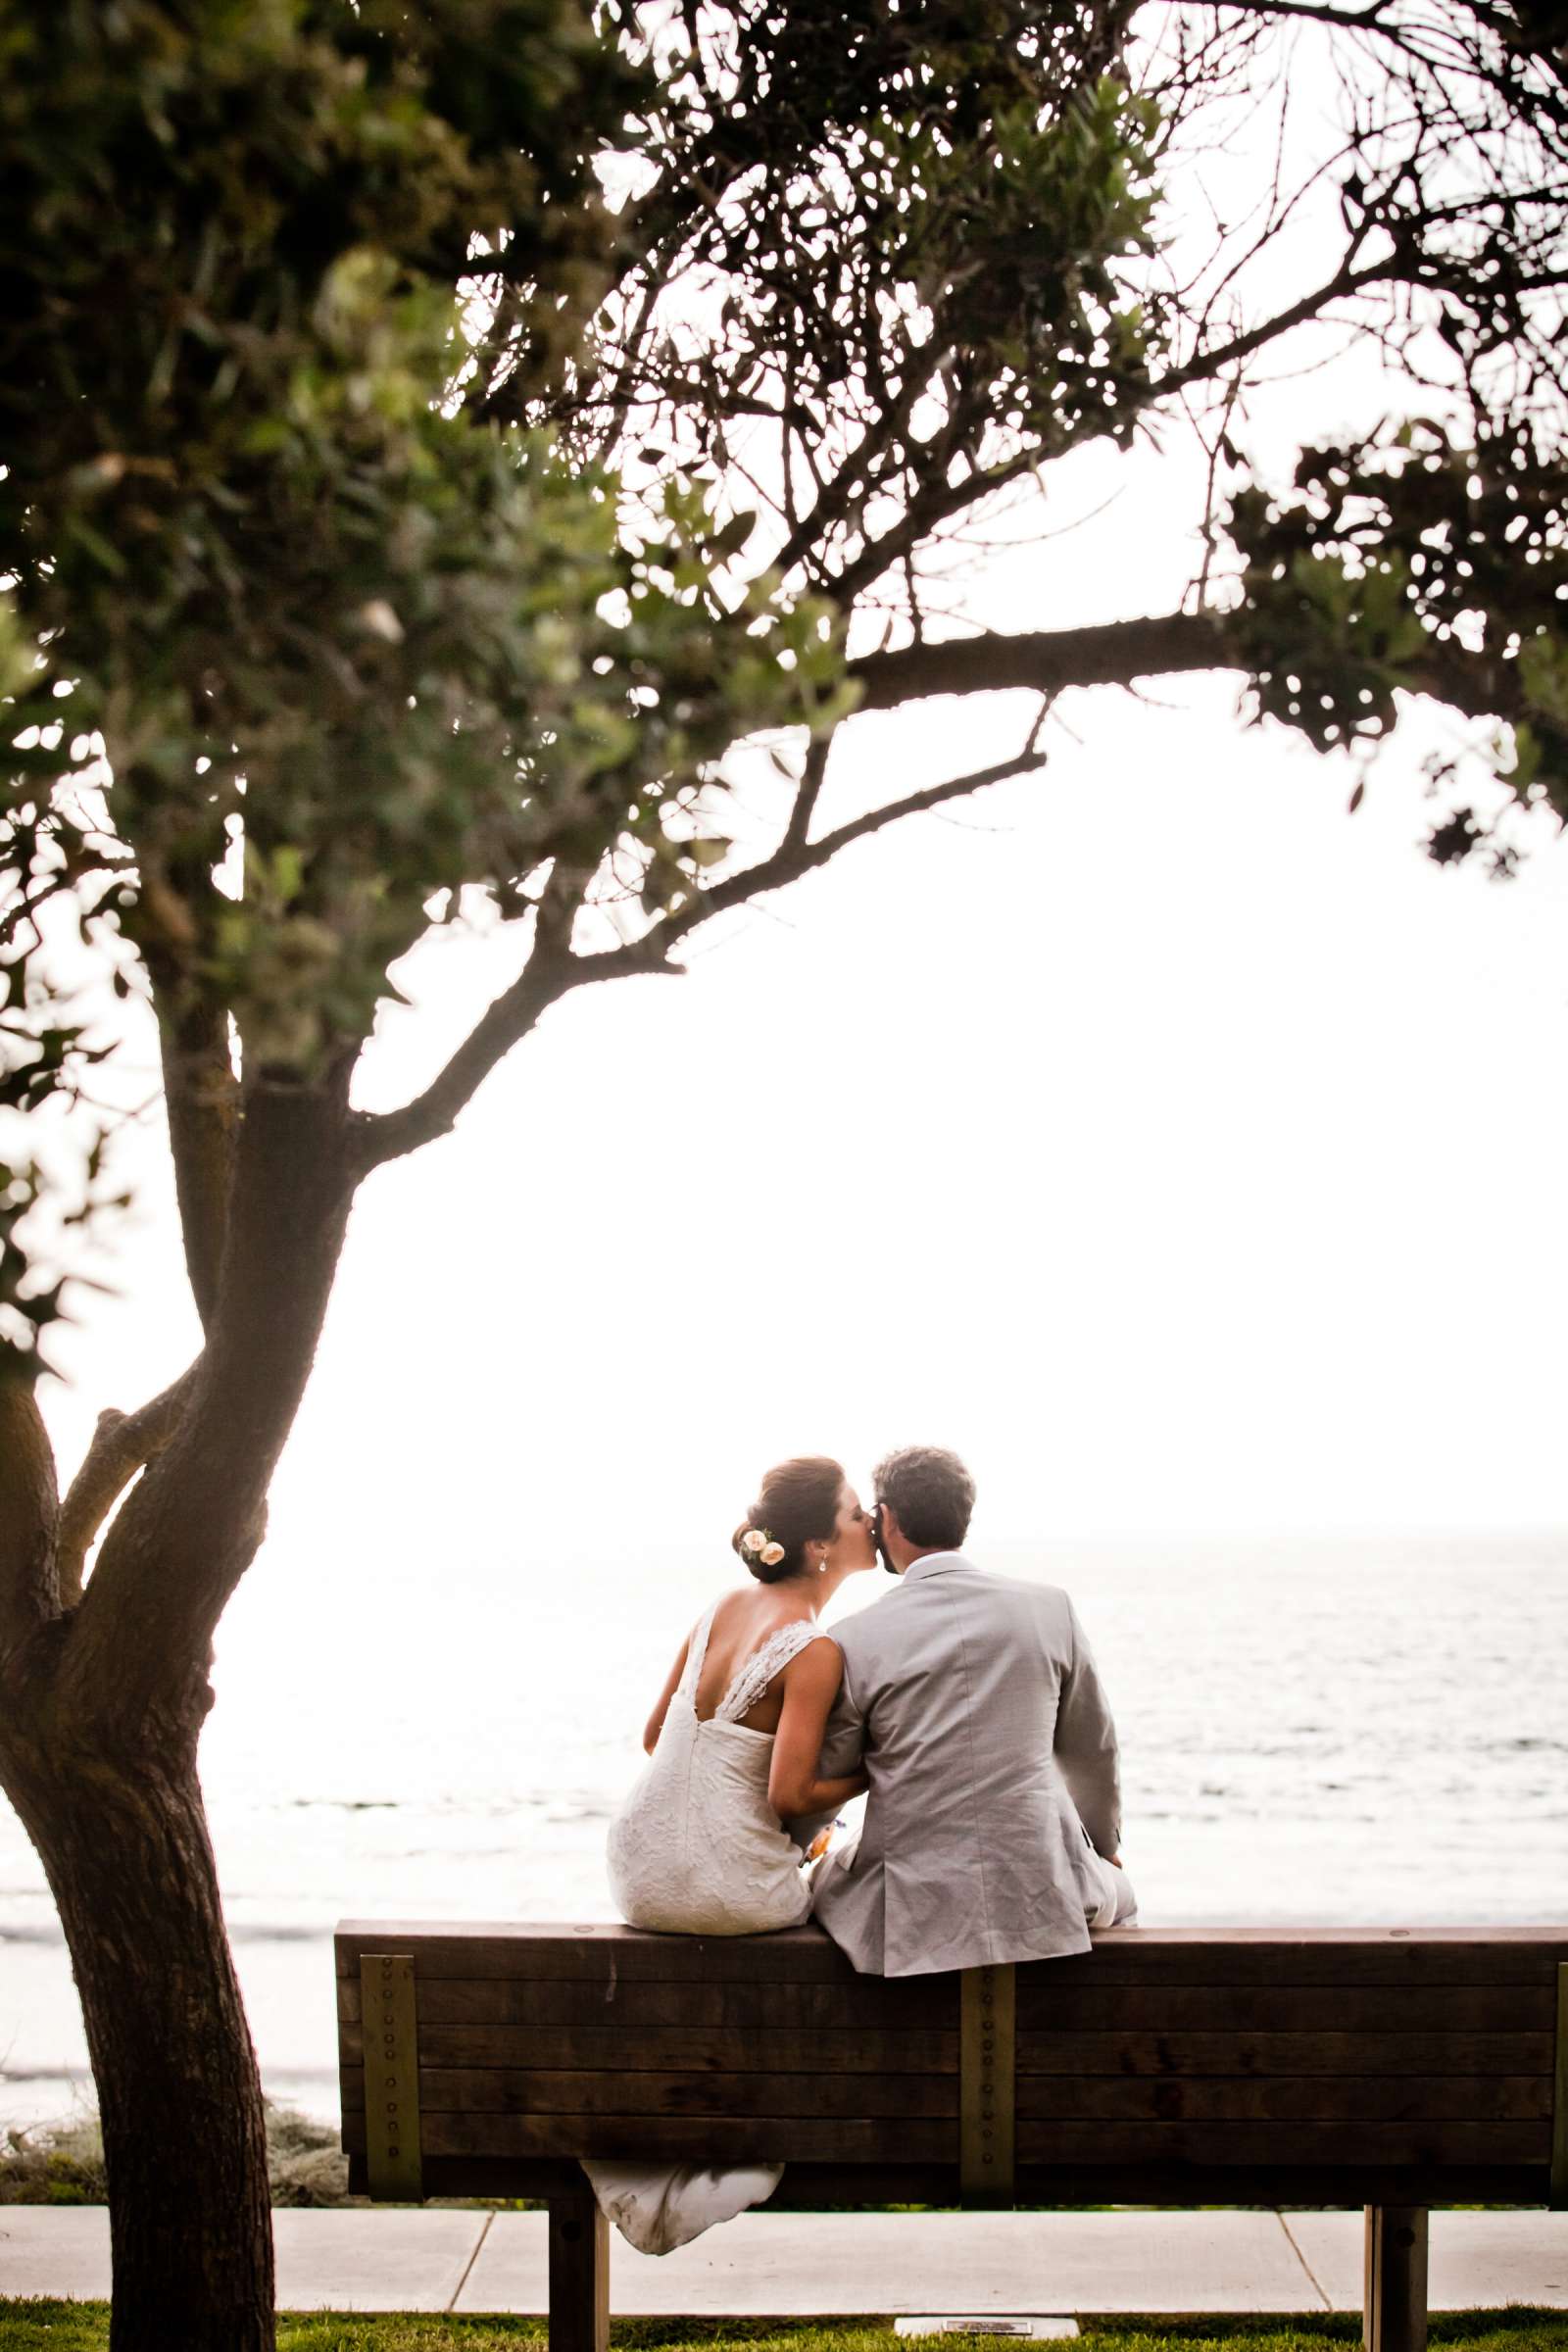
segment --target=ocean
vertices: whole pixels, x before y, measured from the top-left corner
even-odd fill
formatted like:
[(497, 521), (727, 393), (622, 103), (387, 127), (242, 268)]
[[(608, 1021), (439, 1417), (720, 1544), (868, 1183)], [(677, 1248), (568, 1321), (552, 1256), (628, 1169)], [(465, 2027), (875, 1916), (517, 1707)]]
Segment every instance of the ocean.
[[(1500, 1535), (972, 1546), (972, 1556), (1004, 1572), (1067, 1585), (1096, 1652), (1119, 1724), (1125, 1783), (1124, 1854), (1146, 1924), (1568, 1923), (1568, 1533)], [(337, 2110), (330, 1929), (339, 1917), (590, 1920), (613, 1917), (601, 1860), (606, 1825), (640, 1763), (639, 1731), (686, 1629), (735, 1570), (722, 1544), (713, 1552), (515, 1556), (486, 1563), (341, 1563), (264, 1553), (223, 1621), (201, 1762), (228, 1920), (268, 2090), (323, 2117)], [(0, 1801), (0, 2129), (71, 2113), (92, 2095), (70, 1968), (38, 1863), (14, 1815)], [(885, 1580), (873, 1573), (846, 1589), (837, 1611), (879, 1598)]]

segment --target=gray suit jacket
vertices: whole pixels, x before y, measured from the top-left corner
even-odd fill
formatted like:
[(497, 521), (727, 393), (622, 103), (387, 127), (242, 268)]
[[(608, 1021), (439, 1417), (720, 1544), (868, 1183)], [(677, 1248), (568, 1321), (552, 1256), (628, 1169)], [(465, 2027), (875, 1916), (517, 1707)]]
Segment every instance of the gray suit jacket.
[(817, 1869), (813, 1914), (860, 1972), (904, 1976), (1089, 1950), (1086, 1917), (1087, 1839), (1107, 1858), (1120, 1847), (1120, 1800), (1115, 1731), (1091, 1653), (1065, 1592), (989, 1573), (953, 1551), (919, 1557), (885, 1598), (832, 1628), (845, 1658), (842, 1690), (828, 1726), (821, 1771), (838, 1777), (863, 1761), (871, 1786), (859, 1844), (830, 1853)]

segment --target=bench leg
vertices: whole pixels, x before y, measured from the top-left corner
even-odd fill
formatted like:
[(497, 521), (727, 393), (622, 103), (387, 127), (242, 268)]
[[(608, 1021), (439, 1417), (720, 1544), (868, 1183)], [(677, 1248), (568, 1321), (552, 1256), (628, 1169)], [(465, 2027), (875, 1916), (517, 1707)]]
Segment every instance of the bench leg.
[(1428, 2211), (1419, 2207), (1370, 2206), (1365, 2209), (1364, 2308), (1363, 2336), (1364, 2352), (1425, 2352), (1427, 2340)]
[(549, 2198), (549, 2352), (609, 2352), (609, 2225), (586, 2183), (582, 2191)]

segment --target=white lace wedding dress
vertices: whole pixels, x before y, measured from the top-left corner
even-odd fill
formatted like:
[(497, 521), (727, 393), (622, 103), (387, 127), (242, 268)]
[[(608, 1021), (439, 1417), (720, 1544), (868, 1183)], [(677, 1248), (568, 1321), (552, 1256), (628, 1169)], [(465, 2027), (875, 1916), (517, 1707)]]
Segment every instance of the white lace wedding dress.
[[(783, 1829), (766, 1796), (774, 1736), (741, 1723), (791, 1660), (821, 1635), (812, 1620), (782, 1626), (742, 1663), (711, 1719), (698, 1719), (695, 1701), (714, 1613), (710, 1608), (697, 1627), (654, 1754), (610, 1829), (607, 1855), (612, 1891), (627, 1923), (640, 1928), (699, 1935), (745, 1935), (799, 1925), (810, 1915), (810, 1886), (799, 1849)], [(773, 2193), (783, 2166), (704, 2168), (584, 2162), (600, 2205), (621, 2233), (643, 2253), (665, 2253)]]

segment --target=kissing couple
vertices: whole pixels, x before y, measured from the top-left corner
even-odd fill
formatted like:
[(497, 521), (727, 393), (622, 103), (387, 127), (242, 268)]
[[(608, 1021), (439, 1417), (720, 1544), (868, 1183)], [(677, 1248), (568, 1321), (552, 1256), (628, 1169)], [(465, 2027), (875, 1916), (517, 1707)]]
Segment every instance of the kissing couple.
[[(1066, 1592), (986, 1571), (962, 1553), (976, 1495), (972, 1478), (955, 1452), (921, 1446), (890, 1453), (874, 1471), (874, 1508), (864, 1508), (834, 1459), (798, 1457), (771, 1469), (732, 1544), (755, 1582), (716, 1598), (682, 1644), (643, 1735), (650, 1761), (609, 1831), (611, 1890), (626, 1921), (636, 1928), (711, 1936), (789, 1929), (813, 1916), (859, 1972), (896, 1978), (1088, 1951), (1091, 1929), (1133, 1923), (1137, 1902), (1119, 1860), (1120, 1795), (1115, 1729), (1088, 1644)], [(591, 2162), (584, 2165), (605, 2213), (640, 2251), (664, 2252), (773, 2192), (782, 2167), (676, 2168)], [(819, 1612), (848, 1578), (881, 1565), (898, 1581), (879, 1600), (822, 1632)], [(862, 1793), (869, 1797), (859, 1838), (828, 1845), (837, 1809)]]

